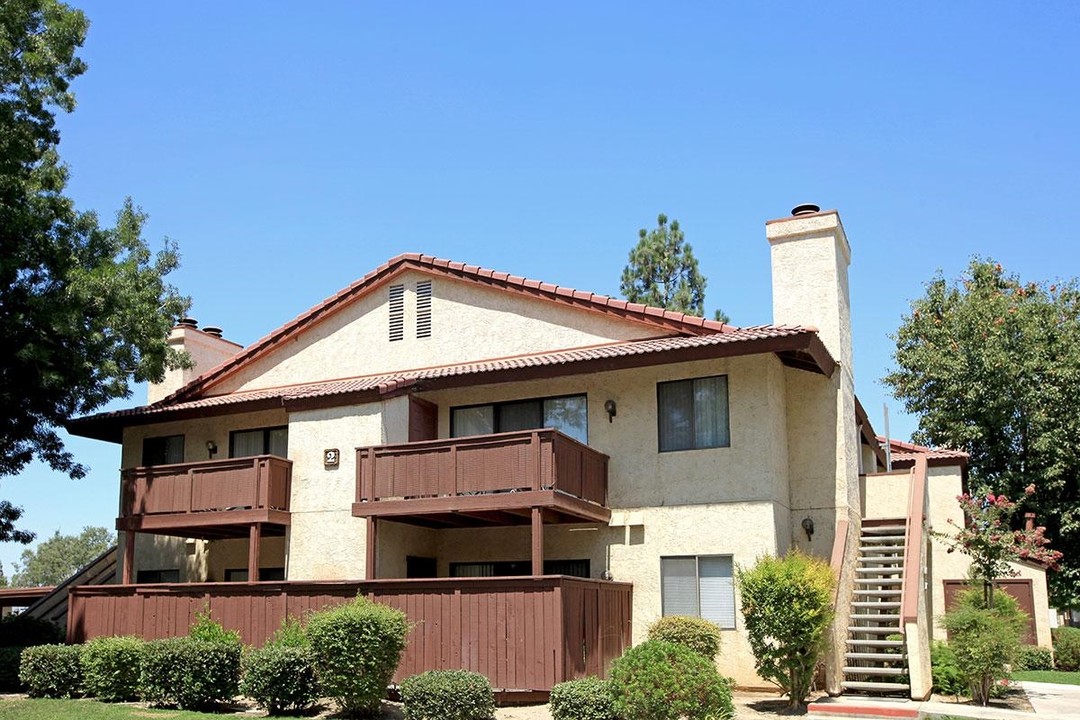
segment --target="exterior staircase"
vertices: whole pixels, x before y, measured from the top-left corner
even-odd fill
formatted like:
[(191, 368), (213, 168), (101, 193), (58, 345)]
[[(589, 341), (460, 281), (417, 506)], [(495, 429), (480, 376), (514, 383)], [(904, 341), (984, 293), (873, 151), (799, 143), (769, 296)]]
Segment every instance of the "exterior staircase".
[(849, 626), (842, 687), (846, 693), (889, 694), (908, 694), (910, 690), (907, 663), (901, 618), (901, 599), (905, 552), (905, 524), (903, 520), (890, 521), (863, 527), (855, 579), (855, 587)]
[(26, 615), (51, 622), (59, 627), (63, 633), (67, 630), (68, 591), (73, 587), (83, 585), (100, 585), (116, 583), (117, 553), (117, 546), (114, 545), (93, 560), (24, 611)]

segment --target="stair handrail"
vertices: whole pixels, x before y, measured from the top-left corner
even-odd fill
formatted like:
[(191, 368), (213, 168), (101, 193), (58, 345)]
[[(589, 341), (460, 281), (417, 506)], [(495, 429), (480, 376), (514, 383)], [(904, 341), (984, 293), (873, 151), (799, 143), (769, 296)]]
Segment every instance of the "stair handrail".
[[(912, 470), (905, 535), (905, 558), (902, 582), (901, 622), (904, 630), (904, 640), (908, 661), (910, 696), (917, 700), (924, 700), (930, 696), (932, 685), (930, 657), (928, 606), (924, 588), (927, 557), (927, 544), (924, 531), (929, 508), (927, 489), (928, 463), (926, 457), (917, 457)], [(921, 616), (925, 622), (918, 622)]]
[[(846, 585), (847, 577), (850, 573), (846, 573), (850, 522), (847, 518), (837, 519), (830, 563), (836, 580), (833, 595), (834, 620), (830, 633), (832, 641), (832, 649), (826, 659), (826, 691), (832, 695), (840, 694), (842, 688), (845, 642), (847, 631), (846, 618), (850, 610), (850, 602), (841, 607), (841, 592)], [(851, 601), (850, 589), (844, 599)]]

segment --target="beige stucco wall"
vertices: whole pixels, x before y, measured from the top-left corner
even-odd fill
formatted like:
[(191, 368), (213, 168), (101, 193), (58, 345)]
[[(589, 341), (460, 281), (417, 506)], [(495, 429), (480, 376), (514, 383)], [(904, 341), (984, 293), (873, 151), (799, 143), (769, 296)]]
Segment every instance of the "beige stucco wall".
[[(963, 525), (964, 517), (956, 498), (963, 492), (960, 467), (929, 467), (928, 486), (930, 506), (929, 526), (932, 531), (953, 534)], [(944, 588), (942, 580), (967, 579), (970, 561), (968, 556), (960, 552), (948, 552), (948, 546), (942, 541), (935, 539), (932, 544), (931, 566), (931, 609), (934, 620), (933, 639), (944, 640), (947, 636), (937, 621), (945, 611)], [(1052, 647), (1049, 623), (1049, 608), (1045, 569), (1025, 563), (1013, 563), (1012, 567), (1018, 573), (1017, 577), (1032, 580), (1037, 644), (1047, 647)]]
[[(658, 336), (666, 333), (646, 324), (545, 300), (517, 295), (463, 281), (408, 270), (303, 333), (269, 355), (214, 387), (214, 392), (267, 387), (441, 365), (624, 340)], [(432, 317), (432, 337), (416, 339), (415, 290), (417, 280), (433, 280)], [(389, 321), (388, 286), (399, 284), (405, 285), (405, 339), (391, 342), (388, 335)]]
[[(224, 582), (226, 570), (248, 568), (249, 543), (247, 538), (239, 539), (218, 540), (206, 542), (206, 564), (207, 570), (205, 580), (209, 582)], [(263, 537), (260, 541), (259, 568), (277, 568), (286, 566), (285, 537)]]
[(863, 505), (863, 518), (868, 519), (905, 519), (908, 514), (911, 473), (910, 469), (894, 471), (890, 473), (873, 473), (860, 478), (860, 484), (863, 489), (862, 501)]
[(206, 372), (243, 349), (240, 345), (193, 328), (179, 326), (173, 328), (168, 339), (169, 346), (188, 353), (193, 364), (190, 368), (168, 369), (161, 383), (149, 383), (147, 390), (147, 403), (150, 404), (162, 399), (198, 376)]

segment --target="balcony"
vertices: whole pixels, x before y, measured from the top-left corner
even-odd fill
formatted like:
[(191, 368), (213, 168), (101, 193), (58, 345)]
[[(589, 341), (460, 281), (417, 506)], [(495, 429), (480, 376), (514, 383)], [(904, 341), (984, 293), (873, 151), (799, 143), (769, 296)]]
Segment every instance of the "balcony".
[(608, 456), (555, 430), (540, 429), (357, 449), (357, 493), (353, 516), (385, 519), (437, 528), (494, 525), (522, 525), (535, 522), (534, 511), (539, 511), (542, 523), (579, 522), (608, 522), (611, 513), (606, 506)]
[(123, 471), (120, 516), (115, 524), (119, 531), (144, 532), (210, 539), (233, 537), (248, 537), (252, 526), (263, 525), (266, 535), (282, 534), (290, 519), (289, 508), (292, 462), (275, 456), (261, 456), (134, 468)]

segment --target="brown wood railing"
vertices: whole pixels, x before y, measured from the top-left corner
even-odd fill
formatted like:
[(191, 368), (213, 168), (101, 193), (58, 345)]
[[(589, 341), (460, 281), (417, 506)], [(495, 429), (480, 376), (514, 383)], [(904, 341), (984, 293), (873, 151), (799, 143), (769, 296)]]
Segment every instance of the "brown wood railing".
[(227, 628), (238, 630), (245, 644), (260, 645), (275, 631), (286, 616), (302, 617), (309, 612), (347, 601), (361, 594), (404, 611), (412, 627), (394, 682), (430, 669), (467, 669), (485, 674), (497, 690), (548, 692), (557, 682), (592, 675), (605, 677), (612, 661), (631, 646), (631, 584), (557, 576), (322, 582), (288, 582), (81, 586), (70, 591), (67, 638), (72, 644), (107, 635), (137, 635), (150, 640), (186, 633), (196, 614), (208, 608), (212, 617)]
[(274, 456), (262, 456), (143, 467), (125, 470), (122, 475), (121, 517), (162, 514), (180, 514), (242, 509), (266, 509), (289, 510), (292, 461)]
[(357, 448), (357, 502), (371, 502), (389, 499), (431, 498), (529, 490), (555, 490), (602, 505), (606, 505), (608, 456), (555, 430), (541, 429), (459, 438)]

